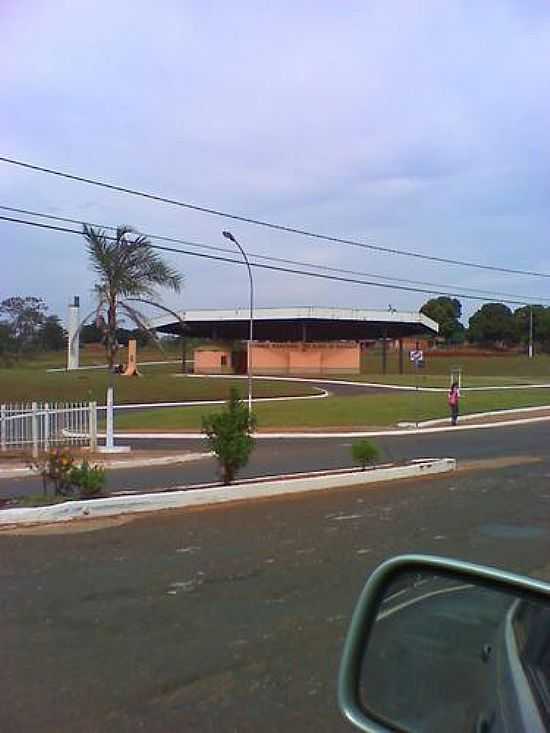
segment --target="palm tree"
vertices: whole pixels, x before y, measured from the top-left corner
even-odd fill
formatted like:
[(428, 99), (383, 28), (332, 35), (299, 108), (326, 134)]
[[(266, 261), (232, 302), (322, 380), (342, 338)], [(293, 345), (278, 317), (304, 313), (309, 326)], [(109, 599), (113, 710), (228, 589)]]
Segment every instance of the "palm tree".
[(179, 293), (182, 286), (182, 276), (162, 259), (153, 248), (149, 240), (130, 227), (125, 226), (117, 227), (115, 236), (106, 235), (103, 230), (84, 224), (83, 231), (92, 267), (98, 276), (94, 289), (97, 297), (96, 322), (103, 332), (108, 365), (112, 369), (118, 348), (116, 334), (118, 326), (118, 316), (119, 310), (139, 327), (150, 333), (147, 323), (147, 318), (136, 309), (130, 302), (139, 302), (148, 303), (164, 309), (161, 305), (155, 302), (158, 297), (157, 288), (167, 288)]

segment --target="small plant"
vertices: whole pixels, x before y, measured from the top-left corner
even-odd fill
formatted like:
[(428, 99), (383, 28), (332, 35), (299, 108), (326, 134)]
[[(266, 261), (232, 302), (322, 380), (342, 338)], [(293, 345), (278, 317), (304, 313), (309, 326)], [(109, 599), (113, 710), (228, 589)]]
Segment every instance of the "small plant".
[(240, 399), (238, 390), (233, 388), (230, 393), (230, 397), (223, 411), (203, 418), (203, 431), (207, 436), (211, 447), (216, 456), (221, 469), (223, 484), (228, 485), (233, 481), (238, 470), (246, 465), (254, 446), (254, 439), (251, 434), (257, 425), (254, 415), (249, 415), (247, 407)]
[(361, 470), (365, 470), (366, 466), (372, 464), (378, 460), (380, 456), (379, 448), (368, 440), (364, 439), (353, 443), (351, 450), (353, 460), (361, 466)]
[(91, 466), (85, 458), (79, 466), (73, 465), (70, 474), (70, 479), (73, 485), (78, 491), (81, 498), (86, 498), (96, 496), (102, 493), (105, 483), (106, 476), (104, 468), (97, 465)]
[(43, 460), (32, 465), (38, 470), (42, 478), (44, 495), (48, 496), (50, 484), (54, 488), (54, 496), (60, 496), (72, 498), (79, 497), (91, 497), (101, 493), (105, 483), (105, 469), (97, 465), (91, 466), (85, 458), (81, 464), (76, 464), (74, 455), (67, 449), (56, 448), (50, 451)]
[(54, 495), (68, 496), (72, 495), (72, 486), (70, 478), (71, 472), (74, 465), (74, 456), (66, 449), (57, 448), (49, 451), (44, 460), (35, 464), (34, 467), (38, 469), (42, 478), (44, 495), (48, 495), (49, 486), (52, 485), (54, 490)]

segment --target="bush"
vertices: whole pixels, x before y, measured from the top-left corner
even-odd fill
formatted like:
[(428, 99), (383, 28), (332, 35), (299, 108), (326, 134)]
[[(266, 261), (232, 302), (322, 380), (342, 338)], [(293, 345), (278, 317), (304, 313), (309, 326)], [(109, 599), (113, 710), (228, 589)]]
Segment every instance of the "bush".
[(105, 483), (106, 476), (104, 467), (96, 465), (92, 466), (84, 459), (80, 466), (74, 465), (70, 472), (70, 480), (79, 492), (81, 498), (92, 497), (102, 493)]
[(254, 446), (254, 439), (251, 434), (256, 426), (256, 421), (253, 415), (249, 415), (247, 406), (240, 399), (238, 390), (233, 388), (230, 393), (230, 397), (223, 411), (203, 418), (203, 432), (206, 434), (211, 447), (216, 456), (221, 469), (223, 483), (228, 486), (233, 480), (238, 470), (246, 465)]
[(361, 466), (361, 470), (365, 470), (366, 466), (375, 462), (379, 459), (380, 455), (379, 449), (372, 443), (368, 440), (364, 439), (353, 443), (351, 450), (353, 460)]
[(50, 451), (43, 461), (36, 463), (33, 467), (39, 470), (42, 478), (45, 496), (47, 495), (49, 486), (53, 484), (54, 495), (75, 498), (80, 497), (85, 498), (100, 494), (105, 484), (105, 469), (97, 465), (91, 466), (85, 458), (80, 465), (75, 463), (75, 458), (69, 450), (59, 448)]
[(61, 449), (57, 448), (49, 451), (45, 459), (33, 466), (39, 470), (41, 475), (45, 495), (47, 495), (50, 484), (54, 490), (54, 495), (69, 496), (73, 493), (70, 478), (70, 474), (74, 464), (74, 456), (66, 449)]

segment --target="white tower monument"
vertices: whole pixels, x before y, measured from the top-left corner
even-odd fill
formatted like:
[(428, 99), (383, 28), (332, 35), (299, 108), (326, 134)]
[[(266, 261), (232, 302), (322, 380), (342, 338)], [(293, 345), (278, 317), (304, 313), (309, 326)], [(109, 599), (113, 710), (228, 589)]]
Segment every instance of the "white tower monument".
[(68, 333), (67, 356), (67, 370), (71, 370), (78, 369), (79, 365), (79, 339), (80, 311), (79, 296), (75, 296), (73, 301), (68, 308), (68, 314), (67, 329)]

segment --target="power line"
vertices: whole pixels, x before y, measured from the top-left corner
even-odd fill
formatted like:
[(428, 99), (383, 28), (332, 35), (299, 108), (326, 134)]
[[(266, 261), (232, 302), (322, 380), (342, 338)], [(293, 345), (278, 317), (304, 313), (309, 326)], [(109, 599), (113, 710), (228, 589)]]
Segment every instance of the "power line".
[(546, 273), (487, 265), (467, 261), (435, 256), (412, 251), (404, 250), (322, 234), (302, 229), (235, 214), (166, 197), (70, 173), (22, 161), (4, 156), (0, 156), (0, 161), (8, 164), (107, 189), (203, 213), (284, 232), (324, 241), (352, 246), (388, 254), (411, 257), (419, 259), (453, 265), (498, 272), (536, 277), (550, 278), (550, 273)]
[[(420, 288), (402, 285), (395, 285), (328, 274), (267, 264), (251, 262), (252, 267), (321, 279), (395, 290), (441, 296), (454, 297), (477, 301), (494, 302), (494, 299), (481, 296), (476, 296), (454, 291), (453, 292)], [(153, 249), (192, 256), (240, 265), (245, 265), (244, 261), (222, 256), (187, 250), (180, 248), (150, 244)], [(10, 217), (0, 215), (0, 220), (47, 230), (73, 234), (83, 236), (80, 230)], [(515, 305), (524, 306), (529, 304), (529, 300), (503, 299), (503, 302)], [(107, 240), (116, 241), (116, 237), (104, 235)]]
[[(249, 257), (275, 262), (319, 269), (323, 271), (335, 272), (343, 274), (364, 277), (372, 277), (384, 280), (415, 285), (425, 285), (430, 287), (447, 289), (452, 290), (452, 286), (445, 284), (421, 281), (375, 273), (347, 269), (305, 261), (270, 256), (248, 251)], [(0, 205), (0, 210), (24, 214), (51, 220), (81, 225), (86, 224), (105, 230), (116, 231), (117, 226), (91, 222), (80, 219), (61, 216), (15, 207)], [(171, 237), (143, 232), (139, 231), (142, 235), (152, 240), (165, 241), (215, 251), (226, 253), (233, 255), (235, 250), (222, 247), (189, 241), (181, 238)], [(523, 296), (506, 292), (460, 286), (466, 292), (484, 295), (492, 295), (499, 298), (507, 297), (520, 300)], [(537, 302), (549, 301), (550, 297), (538, 296), (533, 299)]]

